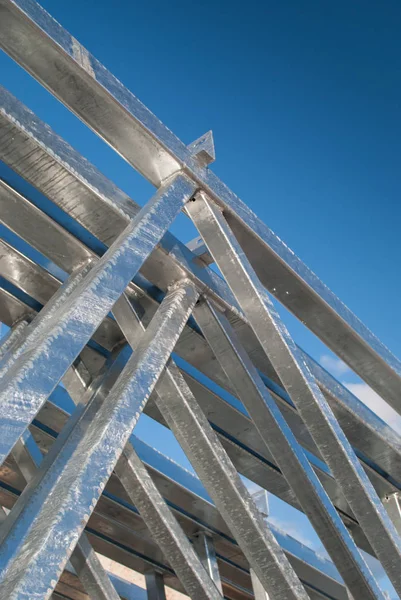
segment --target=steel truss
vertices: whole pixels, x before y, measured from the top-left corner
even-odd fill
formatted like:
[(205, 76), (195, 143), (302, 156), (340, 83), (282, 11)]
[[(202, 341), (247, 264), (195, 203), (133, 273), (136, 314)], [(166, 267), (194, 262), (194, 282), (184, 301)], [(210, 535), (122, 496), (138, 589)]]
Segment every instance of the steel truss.
[[(0, 160), (45, 199), (40, 208), (25, 190), (0, 179), (0, 216), (6, 234), (0, 242), (0, 320), (11, 329), (0, 345), (0, 505), (0, 598), (23, 600), (57, 598), (113, 600), (134, 597), (103, 569), (98, 552), (144, 574), (150, 600), (164, 600), (166, 584), (198, 600), (229, 600), (385, 599), (360, 550), (378, 558), (401, 598), (401, 541), (400, 536), (401, 438), (294, 343), (270, 298), (271, 293), (399, 413), (401, 406), (401, 363), (208, 167), (216, 156), (211, 132), (186, 146), (33, 0), (0, 0), (0, 46), (158, 189), (142, 209), (7, 91), (0, 87)], [(245, 487), (241, 474), (306, 513), (332, 560), (323, 559), (271, 525)], [(131, 435), (142, 411), (171, 429), (198, 475), (197, 479)], [(182, 210), (192, 220), (201, 236), (186, 247), (167, 230)], [(55, 277), (28, 251), (22, 252), (16, 237), (68, 274), (64, 282)], [(67, 224), (75, 221), (98, 241), (94, 247)], [(75, 403), (70, 414), (60, 407), (67, 396)], [(46, 202), (55, 207), (51, 218), (44, 208)], [(56, 218), (62, 209), (68, 221)]]

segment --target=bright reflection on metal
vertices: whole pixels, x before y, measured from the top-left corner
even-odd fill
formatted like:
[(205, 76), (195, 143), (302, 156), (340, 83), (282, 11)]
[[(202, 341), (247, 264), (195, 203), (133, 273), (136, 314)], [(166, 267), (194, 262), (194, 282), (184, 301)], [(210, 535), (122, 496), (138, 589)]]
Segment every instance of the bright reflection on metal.
[(40, 331), (13, 364), (4, 372), (0, 384), (0, 404), (2, 415), (2, 434), (0, 442), (0, 464), (4, 460), (43, 404), (114, 304), (185, 204), (193, 195), (195, 187), (185, 176), (177, 175), (156, 193), (109, 249), (71, 293), (61, 290), (57, 296), (57, 308), (42, 319)]
[[(53, 589), (106, 484), (119, 457), (168, 359), (199, 295), (190, 282), (184, 281), (167, 295), (137, 346), (135, 354), (127, 361), (123, 371), (117, 363), (115, 369), (120, 374), (115, 382), (113, 368), (108, 375), (112, 382), (107, 381), (97, 390), (88, 403), (78, 408), (46, 457), (40, 469), (17, 502), (12, 513), (1, 530), (0, 563), (0, 592), (3, 597), (31, 600), (34, 596), (47, 598)], [(124, 353), (120, 353), (121, 360), (126, 361)], [(35, 534), (40, 529), (40, 538)]]
[[(255, 570), (274, 600), (285, 599), (291, 600), (308, 598), (303, 587), (267, 525), (263, 520), (246, 488), (204, 415), (176, 365), (170, 360), (169, 365), (158, 383), (156, 403), (164, 418), (190, 460), (251, 565)], [(114, 314), (129, 343), (135, 346), (135, 339), (142, 326), (139, 318), (134, 309), (123, 296), (116, 305)]]
[(273, 293), (387, 401), (400, 411), (401, 363), (270, 229), (208, 168), (201, 165), (190, 149), (180, 140), (76, 40), (33, 0), (0, 0), (0, 42), (3, 49), (43, 84), (153, 184), (159, 186), (169, 177), (181, 169), (188, 173), (211, 197), (225, 209), (231, 226), (251, 258), (264, 285)]
[(281, 380), (313, 438), (322, 456), (342, 489), (343, 493), (395, 588), (401, 593), (401, 571), (397, 566), (401, 561), (401, 541), (382, 504), (330, 408), (283, 323), (221, 212), (205, 195), (199, 194), (196, 201), (188, 204), (188, 211), (236, 298), (247, 316), (255, 334)]
[[(91, 600), (119, 600), (119, 596), (116, 591), (96, 554), (88, 541), (87, 536), (83, 533), (78, 541), (76, 546), (70, 558), (71, 563)], [(38, 466), (32, 456), (24, 435), (14, 447), (12, 455), (25, 479), (27, 483), (35, 476)], [(31, 436), (30, 436), (30, 445), (37, 446)]]
[[(299, 575), (311, 600), (327, 597), (344, 600), (345, 592), (332, 563), (326, 563), (304, 548), (296, 557), (291, 551), (295, 543), (271, 533), (238, 477), (243, 474), (307, 514), (341, 572), (355, 600), (383, 597), (343, 524), (350, 528), (357, 545), (378, 557), (401, 595), (401, 553), (400, 530), (401, 442), (399, 436), (293, 343), (271, 304), (267, 289), (400, 413), (401, 409), (401, 363), (320, 281), (208, 168), (216, 155), (211, 131), (186, 146), (33, 0), (0, 0), (0, 46), (160, 190), (146, 207), (141, 208), (5, 90), (0, 88), (0, 160), (43, 195), (41, 208), (0, 180), (0, 220), (8, 229), (7, 240), (0, 240), (0, 319), (14, 329), (0, 345), (0, 503), (13, 511), (1, 525), (0, 592), (6, 598), (49, 598), (77, 540), (72, 562), (93, 598), (116, 597), (87, 539), (80, 535), (100, 496), (89, 535), (91, 545), (147, 573), (148, 594), (156, 600), (165, 600), (163, 578), (182, 591), (177, 575), (195, 600), (221, 598), (221, 588), (230, 600), (250, 600), (252, 579), (255, 598), (306, 598)], [(126, 440), (154, 387), (146, 413), (172, 429), (214, 500), (197, 496), (149, 465)], [(166, 230), (184, 207), (196, 222), (206, 244), (184, 245)], [(65, 284), (8, 242), (16, 236), (70, 275)], [(56, 384), (61, 381), (78, 407), (62, 431), (67, 418), (48, 398), (66, 391)], [(37, 473), (29, 436), (27, 427), (47, 457)], [(194, 313), (205, 336), (188, 320), (200, 292), (205, 297)], [(81, 240), (70, 217), (102, 244), (83, 233)], [(197, 532), (196, 545), (205, 568), (187, 540)], [(181, 362), (166, 365), (173, 348)], [(207, 266), (215, 260), (226, 280)], [(150, 530), (129, 502), (134, 500)], [(117, 468), (120, 480), (112, 470), (122, 452)], [(17, 495), (31, 479), (18, 502)], [(113, 497), (102, 491), (106, 483)], [(199, 188), (197, 199), (187, 204)]]

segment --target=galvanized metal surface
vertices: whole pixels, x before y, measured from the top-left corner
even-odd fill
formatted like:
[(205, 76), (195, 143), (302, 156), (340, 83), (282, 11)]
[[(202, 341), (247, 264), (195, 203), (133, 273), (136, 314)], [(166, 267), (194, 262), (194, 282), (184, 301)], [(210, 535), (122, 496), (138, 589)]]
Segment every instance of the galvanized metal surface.
[(320, 483), (309, 462), (282, 416), (251, 362), (236, 338), (229, 324), (223, 315), (219, 315), (206, 300), (195, 312), (195, 317), (218, 360), (237, 391), (239, 399), (243, 402), (261, 437), (268, 446), (308, 517), (350, 589), (362, 591), (365, 585), (364, 595), (374, 597), (378, 592), (368, 568)]
[[(401, 364), (316, 277), (208, 168), (216, 158), (211, 131), (187, 146), (177, 138), (33, 0), (0, 0), (0, 45), (159, 189), (151, 201), (142, 209), (4, 89), (0, 88), (0, 159), (56, 206), (52, 219), (30, 199), (0, 179), (0, 218), (7, 234), (0, 242), (0, 321), (13, 328), (0, 345), (0, 496), (2, 527), (0, 531), (0, 591), (6, 598), (88, 597), (66, 568), (69, 557), (92, 597), (113, 599), (117, 595), (96, 557), (95, 550), (145, 574), (149, 598), (165, 599), (164, 584), (186, 591), (196, 600), (226, 597), (231, 600), (300, 598), (345, 600), (349, 595), (334, 566), (266, 523), (239, 478), (239, 472), (307, 514), (355, 600), (384, 597), (356, 546), (376, 555), (401, 595), (401, 544), (400, 540), (401, 438), (292, 342), (270, 302), (266, 287), (396, 409), (400, 410)], [(132, 437), (126, 444), (142, 410), (173, 431), (215, 503), (195, 479)], [(166, 230), (184, 206), (202, 237), (186, 247)], [(85, 245), (67, 221), (57, 223), (60, 208), (101, 243)], [(70, 276), (64, 283), (36, 261), (30, 246)], [(54, 403), (69, 394), (76, 406), (71, 418)], [(38, 470), (29, 449), (35, 448), (30, 435), (46, 457)], [(225, 279), (209, 267), (214, 261)]]
[[(401, 539), (325, 399), (273, 305), (218, 207), (209, 201), (205, 195), (200, 194), (188, 209), (204, 240), (237, 299), (247, 314), (252, 327), (260, 342), (313, 438), (323, 458), (335, 477), (377, 556), (381, 562), (397, 591), (401, 594), (401, 571), (397, 568), (401, 560)], [(370, 582), (365, 593), (376, 595), (380, 593), (368, 573), (363, 579)], [(346, 581), (352, 593), (360, 591), (362, 583), (353, 576), (350, 582)], [(330, 545), (326, 542), (326, 548), (330, 553)]]
[[(156, 186), (182, 168), (189, 173), (212, 198), (225, 207), (231, 225), (253, 259), (263, 283), (291, 310), (299, 317), (377, 391), (396, 408), (400, 408), (399, 390), (401, 371), (401, 364), (380, 342), (291, 251), (288, 247), (265, 226), (234, 193), (221, 182), (211, 170), (201, 167), (189, 148), (169, 130), (130, 92), (46, 12), (33, 0), (0, 0), (1, 42), (3, 49), (33, 75)], [(269, 255), (268, 270), (264, 258)], [(72, 77), (74, 81), (73, 88), (68, 84)]]
[[(71, 148), (35, 117), (14, 98), (2, 89), (0, 97), (4, 102), (4, 114), (10, 115), (6, 125), (14, 125), (1, 140), (0, 150), (4, 151), (2, 158), (41, 189), (49, 194), (53, 201), (73, 216), (91, 232), (105, 242), (108, 238), (104, 231), (114, 231), (112, 242), (128, 222), (128, 217), (122, 217), (122, 209), (128, 215), (130, 206), (133, 214), (137, 214), (138, 208), (134, 203)], [(346, 435), (356, 448), (360, 457), (368, 457), (370, 466), (376, 465), (379, 469), (400, 482), (401, 477), (399, 473), (401, 441), (394, 431), (384, 423), (346, 389), (303, 352), (303, 357), (339, 420)], [(196, 268), (196, 257), (170, 235), (166, 235), (160, 244), (167, 243), (164, 254), (156, 249), (144, 266), (142, 271), (163, 290), (166, 286), (166, 279), (175, 279), (181, 275), (183, 268), (201, 289), (208, 282), (207, 294), (214, 298), (216, 293), (219, 303), (236, 303), (226, 285), (209, 270)], [(68, 260), (74, 257), (74, 261), (67, 271), (84, 260), (88, 250), (78, 239), (72, 238), (52, 220), (17, 194), (18, 200), (31, 207), (28, 221), (34, 225), (25, 232), (25, 239), (37, 249), (47, 236), (41, 233), (42, 229), (57, 228), (58, 245), (45, 244), (44, 254), (58, 265), (63, 266), (66, 254), (63, 239), (64, 234), (75, 242)], [(279, 380), (265, 356), (252, 332), (236, 316), (228, 314), (230, 321), (257, 367), (276, 384)], [(76, 178), (73, 189), (81, 197), (88, 198), (89, 192), (87, 180), (96, 176), (103, 196), (108, 190), (115, 205), (114, 221), (109, 211), (113, 204), (92, 193), (90, 207), (93, 212), (86, 212), (84, 202), (77, 215), (76, 203), (67, 203), (69, 186), (65, 187), (59, 183), (68, 180), (69, 171), (83, 184), (78, 188)], [(198, 338), (196, 353), (180, 348), (184, 358), (205, 372), (207, 376), (230, 390), (228, 381), (216, 367), (209, 348)], [(274, 385), (273, 392), (279, 390), (278, 400), (288, 422), (294, 425), (295, 433), (305, 446), (313, 452), (318, 452), (284, 390)], [(11, 306), (9, 296), (3, 292), (3, 318), (7, 324), (28, 310), (14, 300)], [(133, 284), (126, 291), (131, 295), (137, 295), (150, 311), (156, 300)], [(102, 345), (107, 344), (107, 338), (116, 344), (123, 339), (120, 332), (114, 331), (102, 336)], [(22, 270), (18, 277), (22, 281), (28, 281), (31, 266), (18, 261), (18, 265)], [(54, 175), (55, 179), (49, 191), (49, 168), (55, 161), (59, 161)], [(0, 213), (0, 217), (7, 226), (13, 227), (8, 218), (10, 212), (4, 209)], [(27, 168), (27, 145), (30, 153), (37, 158), (32, 168)], [(28, 131), (34, 122), (32, 138), (21, 138), (20, 131)], [(10, 261), (3, 260), (0, 264), (6, 278), (10, 277), (9, 270), (4, 266), (14, 258), (10, 257)], [(38, 293), (37, 286), (30, 286), (28, 293), (37, 299)], [(181, 262), (176, 263), (170, 252), (179, 255)], [(18, 225), (15, 232), (24, 237), (24, 233)], [(196, 272), (196, 278), (190, 268), (192, 263)], [(380, 491), (381, 498), (386, 495), (386, 491)], [(49, 153), (46, 161), (44, 146)], [(112, 327), (112, 321), (107, 323), (107, 328)], [(25, 208), (16, 207), (16, 213)], [(15, 219), (11, 210), (10, 219)], [(96, 212), (96, 221), (91, 217)], [(35, 145), (30, 145), (35, 138)]]
[(147, 590), (148, 600), (166, 600), (165, 589), (164, 585), (163, 574), (154, 570), (151, 570), (145, 573), (146, 581), (146, 586)]
[[(188, 281), (167, 295), (138, 346), (136, 354), (127, 360), (121, 355), (121, 360), (127, 363), (121, 372), (116, 365), (88, 403), (77, 410), (48, 455), (37, 475), (30, 483), (1, 530), (0, 563), (0, 591), (6, 598), (29, 598), (40, 593), (45, 599), (51, 594), (75, 544), (84, 527), (153, 388), (195, 303), (197, 295)], [(116, 369), (120, 376), (114, 379)], [(40, 540), (36, 533), (41, 530)]]

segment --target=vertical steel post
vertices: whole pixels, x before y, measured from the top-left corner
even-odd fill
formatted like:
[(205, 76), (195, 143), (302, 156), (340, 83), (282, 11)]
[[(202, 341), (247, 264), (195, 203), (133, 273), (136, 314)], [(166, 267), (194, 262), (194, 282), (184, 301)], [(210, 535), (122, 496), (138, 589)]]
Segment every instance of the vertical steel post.
[(250, 571), (251, 577), (251, 579), (255, 600), (269, 600), (269, 596), (265, 590), (256, 574), (252, 568)]
[[(268, 496), (266, 490), (258, 490), (251, 495), (263, 519), (266, 521), (269, 513), (269, 509)], [(250, 571), (252, 584), (255, 600), (269, 600), (269, 596), (263, 587), (259, 579), (253, 569), (251, 567)]]
[(145, 576), (147, 595), (148, 600), (166, 600), (163, 574), (161, 572), (154, 570), (150, 570), (145, 572)]
[(216, 586), (222, 595), (223, 593), (222, 586), (213, 538), (210, 533), (204, 531), (200, 531), (193, 536), (194, 547), (199, 558), (203, 566)]

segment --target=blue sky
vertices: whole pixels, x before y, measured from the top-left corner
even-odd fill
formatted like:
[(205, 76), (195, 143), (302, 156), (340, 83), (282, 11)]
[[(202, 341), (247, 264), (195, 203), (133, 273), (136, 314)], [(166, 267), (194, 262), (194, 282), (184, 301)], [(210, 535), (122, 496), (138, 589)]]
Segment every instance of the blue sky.
[[(336, 1), (237, 2), (230, 1), (191, 3), (181, 1), (127, 2), (120, 0), (71, 0), (67, 3), (43, 0), (42, 5), (102, 62), (187, 144), (211, 128), (214, 133), (217, 159), (212, 168), (250, 206), (397, 355), (401, 356), (401, 338), (398, 317), (401, 288), (399, 272), (400, 230), (401, 79), (401, 6), (400, 2)], [(142, 205), (152, 193), (153, 188), (7, 57), (0, 54), (1, 82)], [(399, 428), (390, 410), (310, 334), (285, 313), (285, 318), (298, 342), (372, 407)], [(158, 446), (178, 460), (182, 460), (168, 433), (158, 436)], [(181, 218), (173, 230), (185, 242), (195, 235), (187, 219)], [(153, 438), (145, 419), (139, 428), (144, 437)]]

